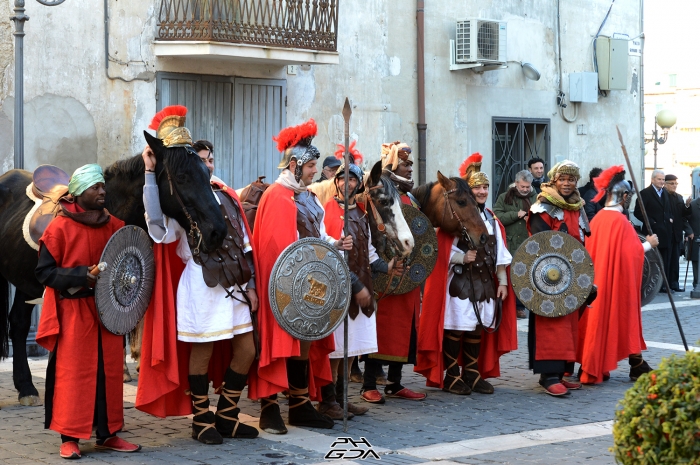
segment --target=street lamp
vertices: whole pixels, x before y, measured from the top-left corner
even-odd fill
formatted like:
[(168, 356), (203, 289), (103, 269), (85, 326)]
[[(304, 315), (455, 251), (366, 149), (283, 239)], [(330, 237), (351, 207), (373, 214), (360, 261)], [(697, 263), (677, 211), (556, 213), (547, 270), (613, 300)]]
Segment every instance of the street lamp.
[[(9, 18), (15, 23), (15, 90), (14, 123), (14, 169), (24, 169), (24, 126), (23, 103), (23, 50), (24, 24), (29, 18), (25, 13), (25, 0), (14, 0), (14, 9), (15, 15)], [(66, 0), (36, 0), (40, 3), (47, 6), (57, 6)]]
[[(655, 125), (653, 133), (652, 133), (654, 145), (653, 149), (654, 151), (654, 169), (657, 169), (657, 144), (664, 144), (668, 139), (668, 132), (671, 127), (675, 125), (677, 117), (671, 110), (666, 109), (658, 112), (655, 116)], [(659, 126), (663, 131), (663, 136), (659, 138)]]

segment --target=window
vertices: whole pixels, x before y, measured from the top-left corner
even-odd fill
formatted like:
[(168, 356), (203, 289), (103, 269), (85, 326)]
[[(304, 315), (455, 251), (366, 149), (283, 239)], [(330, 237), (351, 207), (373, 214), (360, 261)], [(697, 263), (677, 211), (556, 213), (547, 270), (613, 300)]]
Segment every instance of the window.
[(677, 87), (677, 74), (669, 74), (669, 86), (672, 87)]
[(532, 158), (538, 157), (545, 160), (545, 170), (549, 169), (550, 147), (550, 119), (523, 119), (494, 117), (492, 133), (493, 143), (493, 176), (491, 197), (495, 200), (501, 193), (505, 192), (513, 181), (517, 172), (527, 168), (527, 161)]

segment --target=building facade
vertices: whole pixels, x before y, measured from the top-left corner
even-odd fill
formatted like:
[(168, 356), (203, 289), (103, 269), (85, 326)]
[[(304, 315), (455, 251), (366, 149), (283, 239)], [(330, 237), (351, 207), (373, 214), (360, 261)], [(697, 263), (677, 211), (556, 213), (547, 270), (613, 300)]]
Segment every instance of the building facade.
[[(418, 65), (417, 1), (376, 0), (68, 0), (52, 8), (27, 0), (24, 46), (25, 169), (52, 162), (68, 172), (89, 161), (104, 165), (140, 153), (145, 143), (142, 133), (157, 110), (168, 104), (186, 104), (190, 109), (189, 126), (195, 137), (214, 141), (218, 175), (237, 188), (262, 175), (274, 177), (279, 156), (270, 137), (282, 127), (314, 117), (320, 128), (315, 142), (324, 156), (332, 154), (343, 135), (342, 105), (347, 96), (352, 103), (351, 136), (370, 165), (379, 159), (381, 143), (398, 140), (411, 144), (418, 159), (419, 76), (423, 73), (425, 85), (426, 160), (425, 181), (436, 180), (436, 171), (455, 176), (462, 160), (475, 151), (485, 155), (483, 169), (491, 178), (495, 193), (503, 191), (530, 157), (541, 156), (548, 166), (567, 158), (578, 162), (585, 177), (591, 167), (625, 163), (613, 128), (621, 126), (632, 161), (641, 175), (644, 164), (641, 134), (640, 57), (626, 54), (619, 64), (625, 72), (624, 84), (591, 103), (571, 103), (570, 74), (594, 71), (593, 38), (618, 33), (633, 37), (640, 33), (640, 4), (636, 1), (616, 2), (611, 9), (609, 0), (581, 0), (577, 2), (544, 2), (533, 0), (425, 1), (423, 72)], [(3, 172), (13, 168), (14, 53), (11, 17), (13, 0), (0, 0), (0, 165)], [(499, 42), (498, 64), (485, 67), (449, 70), (454, 61), (449, 42), (456, 39), (456, 22), (471, 18), (492, 20), (506, 25), (503, 37), (472, 35), (481, 52)], [(526, 76), (520, 62), (530, 62), (542, 77), (535, 81)], [(560, 87), (566, 95), (558, 106)]]

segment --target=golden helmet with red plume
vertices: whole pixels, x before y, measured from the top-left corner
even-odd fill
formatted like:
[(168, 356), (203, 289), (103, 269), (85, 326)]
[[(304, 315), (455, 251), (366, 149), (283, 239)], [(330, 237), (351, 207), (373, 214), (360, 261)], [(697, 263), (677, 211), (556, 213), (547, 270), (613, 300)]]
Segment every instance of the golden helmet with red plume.
[(476, 152), (463, 161), (459, 169), (460, 177), (466, 181), (470, 187), (474, 187), (478, 185), (491, 185), (488, 177), (481, 169), (483, 157), (480, 153)]
[(173, 105), (164, 108), (153, 117), (148, 129), (156, 130), (156, 137), (161, 140), (164, 147), (183, 147), (192, 145), (192, 137), (190, 132), (185, 126), (187, 107), (180, 105)]

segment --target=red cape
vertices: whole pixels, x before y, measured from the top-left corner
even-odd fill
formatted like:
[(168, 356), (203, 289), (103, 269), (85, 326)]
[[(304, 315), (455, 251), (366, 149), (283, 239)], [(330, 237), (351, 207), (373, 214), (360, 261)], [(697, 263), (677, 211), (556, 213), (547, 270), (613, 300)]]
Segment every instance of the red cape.
[[(155, 271), (155, 280), (151, 301), (144, 318), (140, 368), (135, 407), (140, 410), (158, 417), (190, 415), (191, 411), (190, 396), (184, 393), (189, 387), (188, 374), (190, 343), (177, 340), (176, 296), (180, 277), (184, 269), (185, 265), (176, 253), (177, 241), (169, 244), (154, 244)], [(215, 342), (214, 352), (209, 365), (209, 377), (216, 389), (221, 385), (226, 367), (229, 365), (232, 353), (230, 339)], [(234, 190), (218, 183), (213, 183), (236, 202), (242, 214), (243, 209)], [(242, 215), (248, 236), (252, 236), (244, 215)]]
[[(575, 361), (578, 332), (579, 311), (575, 311), (567, 316), (552, 318), (534, 315), (536, 328), (535, 335), (536, 339), (535, 348), (535, 360), (563, 360), (569, 362)], [(577, 241), (581, 242), (579, 223), (580, 211), (563, 210), (564, 214), (564, 221), (558, 220), (547, 214), (540, 214), (541, 219), (547, 223), (551, 230), (558, 230), (562, 223), (566, 223), (568, 232)], [(532, 215), (528, 215), (527, 227), (530, 234), (530, 219)]]
[[(418, 333), (417, 354), (417, 363), (414, 370), (425, 376), (427, 386), (443, 388), (444, 368), (442, 346), (444, 330), (444, 316), (447, 294), (449, 261), (450, 253), (454, 237), (438, 229), (438, 258), (435, 268), (426, 282), (423, 309)], [(500, 367), (499, 358), (504, 354), (517, 349), (517, 324), (514, 293), (511, 286), (509, 269), (507, 269), (509, 292), (503, 304), (503, 314), (500, 328), (494, 333), (482, 332), (482, 336), (479, 363), (479, 372), (483, 378), (500, 377)], [(504, 243), (506, 235), (503, 225), (497, 220)]]
[(642, 334), (641, 301), (641, 291), (644, 256), (644, 249), (634, 229), (624, 215), (616, 211), (601, 210), (591, 222), (591, 235), (586, 244), (586, 248), (590, 254), (594, 264), (595, 276), (594, 282), (598, 287), (598, 294), (596, 299), (579, 320), (579, 340), (577, 359), (582, 365), (583, 373), (581, 381), (585, 383), (599, 383), (603, 381), (603, 373), (615, 370), (619, 361), (647, 349)]
[[(256, 284), (258, 289), (266, 291), (258, 294), (259, 302), (258, 319), (260, 335), (260, 355), (257, 366), (252, 366), (249, 375), (249, 398), (256, 399), (272, 395), (288, 389), (286, 359), (300, 354), (299, 341), (281, 328), (273, 316), (267, 291), (272, 270), (277, 259), (285, 248), (297, 240), (297, 212), (293, 191), (278, 183), (274, 183), (264, 192), (258, 207), (253, 237), (253, 248), (256, 254)], [(312, 399), (319, 397), (317, 390), (332, 382), (330, 366), (328, 355), (336, 349), (333, 334), (311, 345), (316, 356), (310, 358), (309, 369), (309, 394)]]
[[(90, 439), (93, 426), (98, 360), (98, 331), (101, 337), (106, 387), (108, 426), (111, 434), (123, 428), (123, 388), (122, 371), (123, 337), (108, 332), (101, 324), (96, 310), (94, 297), (75, 299), (63, 299), (55, 289), (46, 288), (40, 320), (36, 338), (38, 344), (50, 351), (56, 351), (55, 380), (50, 429), (65, 435), (82, 439)], [(60, 268), (69, 268), (97, 264), (109, 239), (125, 223), (113, 216), (105, 226), (94, 228), (79, 223), (66, 217), (59, 216), (50, 222), (38, 244), (48, 249)], [(63, 206), (70, 209), (75, 206)]]

